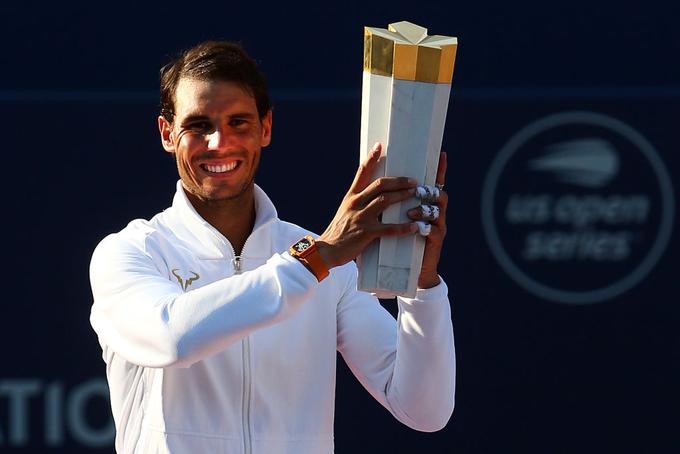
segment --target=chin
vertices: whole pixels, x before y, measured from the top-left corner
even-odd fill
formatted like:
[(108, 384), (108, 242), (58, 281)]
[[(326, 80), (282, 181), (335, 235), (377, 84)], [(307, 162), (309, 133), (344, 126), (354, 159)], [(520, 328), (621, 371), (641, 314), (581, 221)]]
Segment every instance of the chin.
[(252, 182), (249, 184), (245, 184), (239, 188), (220, 188), (208, 189), (204, 191), (205, 197), (207, 200), (216, 201), (221, 201), (234, 200), (239, 198), (246, 194), (252, 186)]

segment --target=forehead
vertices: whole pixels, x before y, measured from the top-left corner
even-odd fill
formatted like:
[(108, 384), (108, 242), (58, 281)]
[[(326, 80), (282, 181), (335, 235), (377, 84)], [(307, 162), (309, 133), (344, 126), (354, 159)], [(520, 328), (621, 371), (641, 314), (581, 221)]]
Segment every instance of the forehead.
[(177, 117), (181, 117), (191, 114), (215, 115), (223, 113), (228, 114), (233, 111), (241, 113), (257, 113), (256, 103), (253, 96), (236, 83), (227, 81), (208, 81), (186, 78), (181, 78), (178, 84), (175, 95), (175, 108)]

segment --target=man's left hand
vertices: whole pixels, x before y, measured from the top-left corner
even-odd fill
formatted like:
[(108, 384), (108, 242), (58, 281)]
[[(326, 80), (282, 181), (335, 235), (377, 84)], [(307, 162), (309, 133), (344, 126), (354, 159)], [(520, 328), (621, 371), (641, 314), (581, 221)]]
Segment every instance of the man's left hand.
[[(431, 225), (431, 231), (429, 235), (425, 237), (426, 242), (425, 247), (421, 271), (418, 281), (418, 287), (423, 289), (433, 287), (439, 284), (440, 280), (437, 270), (444, 238), (446, 234), (446, 210), (448, 202), (448, 195), (440, 188), (440, 194), (436, 204), (439, 208), (439, 216), (436, 220), (429, 221)], [(436, 185), (443, 187), (445, 180), (445, 174), (447, 166), (447, 156), (445, 152), (441, 152), (440, 156), (436, 179)], [(408, 211), (408, 216), (413, 220), (419, 220), (423, 219), (423, 213), (419, 206)]]

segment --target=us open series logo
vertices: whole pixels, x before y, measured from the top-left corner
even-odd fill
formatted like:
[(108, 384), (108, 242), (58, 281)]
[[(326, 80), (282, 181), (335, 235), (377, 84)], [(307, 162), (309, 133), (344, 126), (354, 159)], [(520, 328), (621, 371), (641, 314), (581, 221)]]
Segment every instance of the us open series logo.
[(482, 197), (482, 219), (485, 235), (495, 258), (512, 279), (528, 291), (542, 298), (560, 303), (581, 304), (601, 302), (621, 294), (642, 281), (653, 268), (665, 250), (671, 236), (674, 212), (673, 188), (667, 170), (653, 146), (638, 132), (621, 121), (605, 115), (589, 112), (565, 112), (546, 117), (528, 125), (511, 138), (496, 157), (485, 180)]

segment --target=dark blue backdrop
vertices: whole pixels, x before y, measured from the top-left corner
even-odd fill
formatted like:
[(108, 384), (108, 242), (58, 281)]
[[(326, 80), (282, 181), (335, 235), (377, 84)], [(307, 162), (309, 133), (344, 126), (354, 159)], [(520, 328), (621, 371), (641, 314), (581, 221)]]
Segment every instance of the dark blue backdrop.
[[(503, 268), (485, 236), (481, 212), (483, 184), (495, 159), (513, 135), (532, 122), (560, 112), (583, 111), (606, 115), (630, 126), (653, 146), (676, 189), (680, 183), (678, 120), (680, 116), (679, 7), (653, 1), (633, 4), (617, 2), (394, 2), (276, 3), (97, 4), (4, 4), (0, 6), (2, 51), (0, 67), (0, 119), (4, 160), (6, 244), (2, 270), (5, 298), (0, 310), (2, 357), (0, 369), (0, 451), (5, 452), (112, 452), (110, 417), (102, 381), (104, 365), (88, 320), (91, 298), (87, 273), (90, 254), (99, 239), (135, 218), (151, 216), (169, 204), (176, 178), (174, 163), (161, 149), (156, 128), (158, 68), (177, 50), (209, 38), (239, 40), (261, 63), (270, 81), (275, 104), (273, 142), (264, 155), (257, 182), (269, 192), (283, 218), (322, 232), (352, 178), (358, 158), (363, 25), (385, 27), (389, 22), (408, 20), (428, 27), (432, 33), (458, 36), (459, 48), (444, 145), (449, 154), (450, 231), (441, 269), (451, 288), (458, 361), (457, 406), (450, 424), (438, 434), (420, 434), (400, 425), (362, 389), (340, 362), (336, 422), (336, 452), (537, 453), (658, 453), (680, 451), (676, 430), (680, 422), (680, 335), (677, 234), (672, 236), (649, 273), (632, 288), (605, 301), (577, 305), (550, 301), (526, 289)], [(662, 213), (660, 193), (645, 161), (621, 153), (621, 169), (640, 161), (640, 179), (634, 166), (619, 183), (619, 190), (647, 191), (652, 199), (651, 221), (633, 243), (642, 255), (654, 240)], [(579, 262), (569, 262), (556, 276), (565, 290), (581, 289)], [(291, 168), (308, 160), (314, 169), (305, 184), (285, 178)], [(312, 209), (299, 210), (298, 194), (314, 186)], [(610, 268), (594, 266), (593, 273), (607, 273)]]

